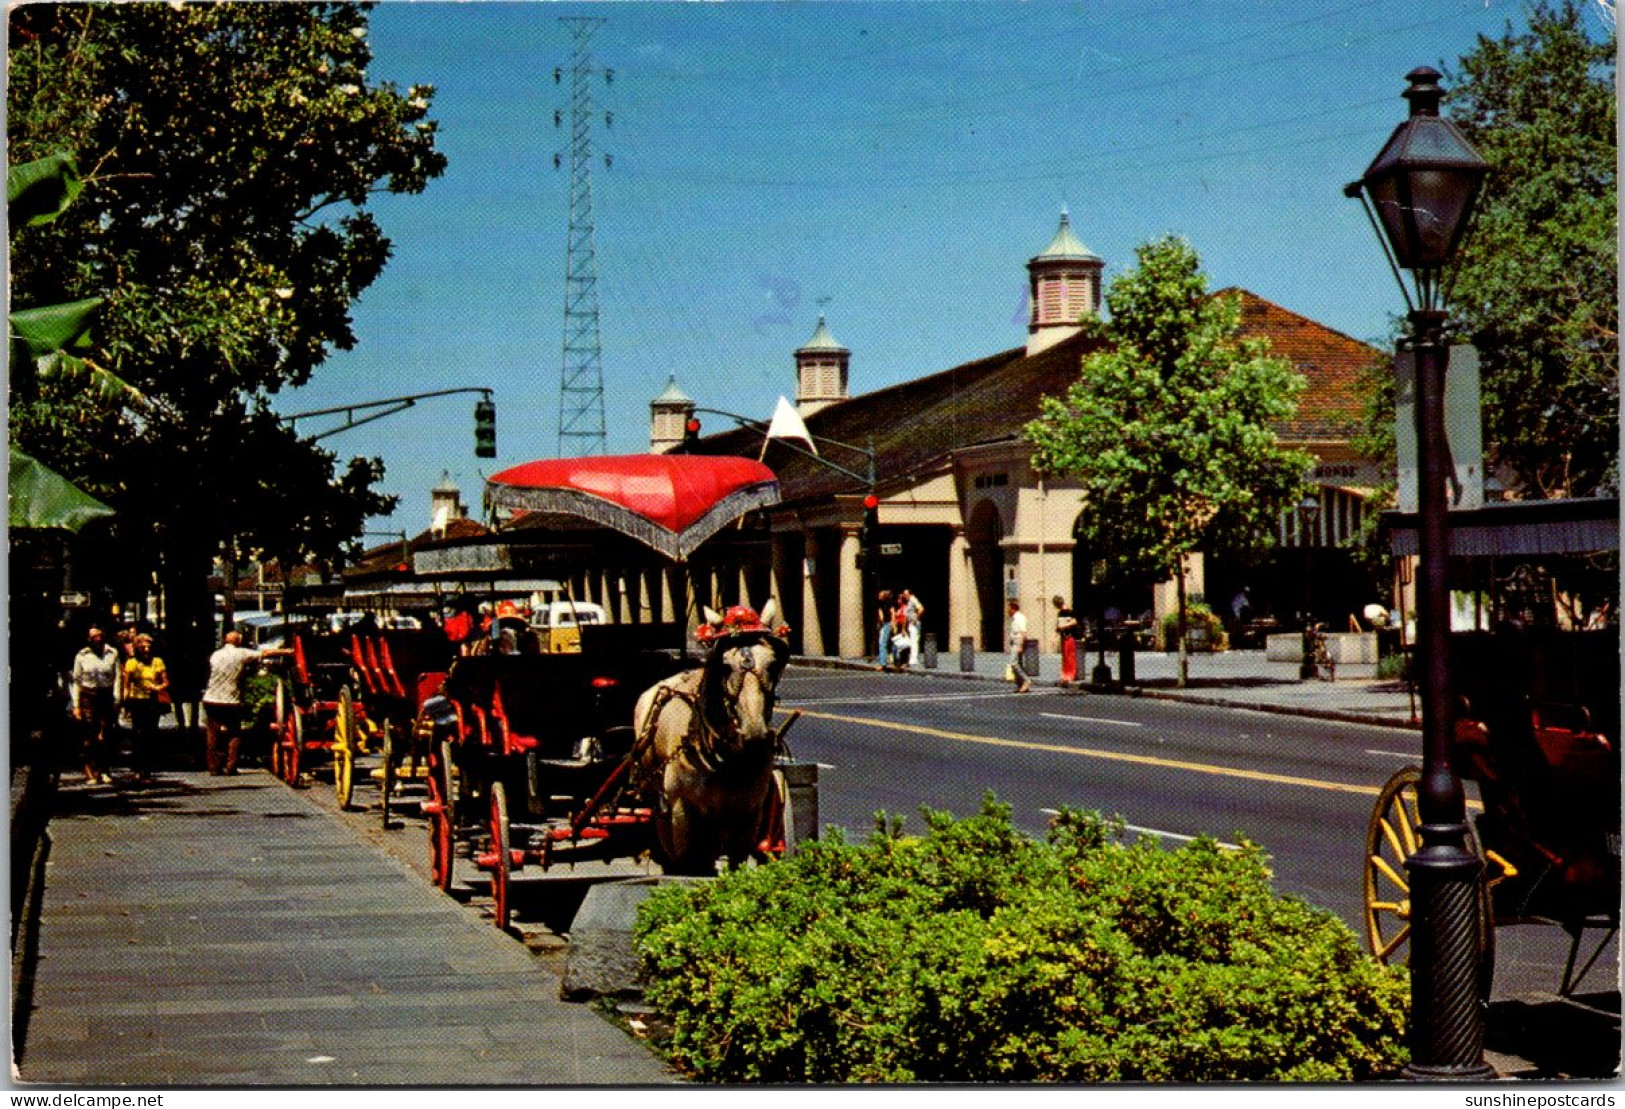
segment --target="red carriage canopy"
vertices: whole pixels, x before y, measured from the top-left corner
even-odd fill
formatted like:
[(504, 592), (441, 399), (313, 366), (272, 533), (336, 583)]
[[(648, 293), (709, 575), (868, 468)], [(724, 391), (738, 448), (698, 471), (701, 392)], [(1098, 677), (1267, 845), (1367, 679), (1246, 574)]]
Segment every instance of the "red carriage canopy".
[(777, 476), (763, 464), (743, 457), (649, 454), (538, 460), (502, 471), (487, 480), (486, 502), (495, 512), (517, 514), (517, 528), (579, 528), (584, 524), (605, 526), (634, 538), (677, 561), (684, 561), (699, 545), (729, 523), (751, 511), (779, 503)]

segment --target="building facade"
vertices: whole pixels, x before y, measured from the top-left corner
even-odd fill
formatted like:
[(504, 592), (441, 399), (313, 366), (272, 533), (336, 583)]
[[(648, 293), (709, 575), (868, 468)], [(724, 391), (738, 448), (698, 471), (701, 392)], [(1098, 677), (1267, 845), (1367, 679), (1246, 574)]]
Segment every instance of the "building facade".
[[(1038, 414), (1040, 398), (1064, 393), (1100, 340), (1084, 333), (1081, 320), (1100, 311), (1102, 260), (1079, 242), (1064, 213), (1054, 240), (1027, 264), (1033, 302), (1026, 345), (856, 396), (846, 396), (854, 352), (835, 342), (821, 316), (810, 341), (795, 352), (798, 405), (813, 436), (838, 443), (873, 445), (880, 503), (876, 555), (866, 566), (861, 558), (864, 484), (771, 441), (763, 459), (779, 474), (784, 502), (769, 512), (761, 543), (732, 550), (742, 565), (718, 568), (710, 585), (717, 600), (777, 595), (805, 653), (858, 657), (874, 653), (876, 591), (908, 588), (924, 601), (924, 633), (940, 651), (956, 651), (966, 639), (978, 650), (1000, 650), (1006, 600), (1020, 601), (1032, 634), (1053, 650), (1056, 596), (1086, 616), (1111, 610), (1125, 616), (1159, 618), (1174, 606), (1173, 585), (1107, 589), (1095, 585), (1095, 558), (1076, 539), (1085, 505), (1077, 486), (1035, 473), (1021, 428)], [(1309, 381), (1295, 418), (1276, 430), (1286, 444), (1307, 450), (1318, 462), (1312, 478), (1319, 507), (1311, 529), (1294, 511), (1281, 518), (1276, 551), (1264, 559), (1190, 559), (1186, 589), (1224, 615), (1245, 588), (1255, 615), (1272, 614), (1291, 627), (1304, 609), (1340, 623), (1342, 610), (1379, 598), (1337, 547), (1360, 530), (1377, 473), (1350, 445), (1361, 412), (1356, 382), (1361, 369), (1386, 358), (1381, 352), (1244, 290), (1220, 291), (1241, 300), (1243, 334), (1264, 338)], [(738, 429), (701, 439), (695, 451), (756, 456), (764, 449), (759, 434)], [(866, 460), (851, 458), (841, 464), (860, 473)]]

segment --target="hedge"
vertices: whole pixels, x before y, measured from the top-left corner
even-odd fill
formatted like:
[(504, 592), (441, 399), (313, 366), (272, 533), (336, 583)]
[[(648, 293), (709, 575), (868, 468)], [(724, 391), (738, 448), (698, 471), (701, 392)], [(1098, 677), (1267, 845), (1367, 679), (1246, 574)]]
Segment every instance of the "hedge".
[(1392, 1077), (1402, 1064), (1408, 988), (1404, 973), (1369, 959), (1347, 927), (1332, 914), (1271, 891), (1266, 856), (1254, 844), (1230, 851), (1205, 838), (1169, 851), (1150, 840), (1124, 843), (1121, 823), (1070, 810), (1060, 814), (1042, 843), (1015, 830), (1007, 807), (989, 797), (971, 818), (924, 810), (925, 835), (906, 835), (884, 816), (866, 842), (849, 844), (838, 833), (784, 861), (727, 872), (712, 884), (663, 888), (645, 902), (634, 934), (651, 1003), (672, 1025), (666, 1053), (697, 1080), (738, 1083), (1358, 1081)]

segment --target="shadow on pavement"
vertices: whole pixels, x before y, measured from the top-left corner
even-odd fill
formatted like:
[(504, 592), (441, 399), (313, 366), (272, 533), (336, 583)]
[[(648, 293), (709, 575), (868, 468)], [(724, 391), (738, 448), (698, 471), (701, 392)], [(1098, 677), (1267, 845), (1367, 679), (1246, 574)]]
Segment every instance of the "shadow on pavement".
[(1619, 1074), (1621, 1057), (1620, 993), (1616, 989), (1563, 998), (1552, 995), (1504, 1000), (1492, 1003), (1487, 1014), (1485, 1050), (1507, 1058), (1496, 1062), (1504, 1077), (1535, 1079), (1613, 1078)]

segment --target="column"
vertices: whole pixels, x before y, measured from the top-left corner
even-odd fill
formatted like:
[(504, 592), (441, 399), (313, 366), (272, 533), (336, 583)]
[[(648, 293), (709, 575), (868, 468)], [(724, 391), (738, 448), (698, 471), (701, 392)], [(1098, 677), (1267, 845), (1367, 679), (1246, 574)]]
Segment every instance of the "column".
[(838, 639), (840, 656), (846, 658), (862, 658), (864, 654), (864, 610), (862, 590), (863, 573), (858, 559), (861, 546), (858, 526), (854, 525), (842, 525), (839, 570), (839, 616)]
[(825, 642), (820, 617), (817, 594), (820, 577), (826, 573), (822, 545), (816, 532), (809, 530), (805, 532), (805, 562), (802, 569), (802, 591), (803, 653), (811, 655), (821, 655), (826, 653)]
[(961, 637), (978, 638), (980, 623), (980, 612), (972, 570), (970, 545), (963, 526), (955, 526), (949, 547), (948, 588), (949, 617), (947, 651), (958, 652)]

